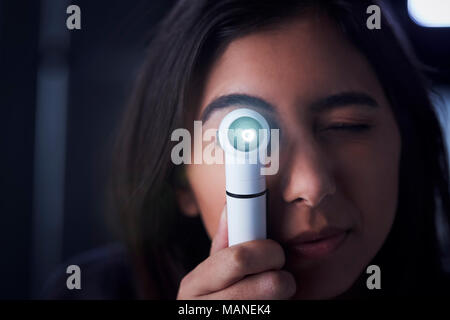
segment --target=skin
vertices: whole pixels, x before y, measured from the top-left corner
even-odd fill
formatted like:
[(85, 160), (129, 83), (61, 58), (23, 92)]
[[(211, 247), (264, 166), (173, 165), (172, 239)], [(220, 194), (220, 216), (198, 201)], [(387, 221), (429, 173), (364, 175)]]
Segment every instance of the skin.
[[(397, 206), (398, 180), (401, 143), (400, 134), (389, 104), (373, 70), (364, 56), (353, 47), (332, 21), (324, 17), (320, 19), (304, 16), (263, 31), (254, 33), (233, 41), (213, 64), (207, 77), (197, 114), (199, 120), (208, 103), (223, 95), (237, 93), (260, 97), (274, 106), (274, 112), (262, 114), (276, 121), (281, 133), (280, 169), (276, 175), (266, 177), (270, 195), (268, 217), (268, 240), (259, 240), (229, 248), (226, 245), (226, 222), (218, 223), (226, 201), (224, 165), (187, 165), (187, 175), (191, 188), (190, 193), (179, 195), (179, 205), (187, 215), (200, 214), (207, 232), (214, 242), (210, 257), (184, 278), (180, 286), (179, 298), (196, 298), (208, 295), (214, 298), (270, 298), (319, 299), (336, 297), (350, 288), (382, 246), (392, 226)], [(307, 259), (290, 251), (286, 242), (305, 231), (319, 231), (328, 226), (343, 228), (349, 233), (338, 248), (328, 255), (315, 259)], [(356, 103), (318, 112), (312, 111), (311, 104), (327, 97), (342, 92), (359, 92), (367, 94), (378, 103), (375, 109)], [(212, 112), (202, 129), (217, 128), (223, 116), (239, 106), (233, 106)], [(367, 130), (335, 129), (337, 123), (370, 125)], [(211, 280), (218, 274), (224, 274), (222, 281)], [(205, 283), (215, 281), (214, 287)], [(258, 290), (265, 293), (258, 297)], [(270, 286), (277, 289), (267, 291)], [(253, 264), (252, 269), (244, 266)]]

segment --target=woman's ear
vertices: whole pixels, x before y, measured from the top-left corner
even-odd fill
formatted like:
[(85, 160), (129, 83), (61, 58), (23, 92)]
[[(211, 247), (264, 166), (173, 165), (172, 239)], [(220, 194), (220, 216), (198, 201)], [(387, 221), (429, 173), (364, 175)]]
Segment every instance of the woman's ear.
[(199, 214), (199, 210), (197, 202), (193, 193), (191, 189), (189, 188), (177, 188), (176, 193), (176, 197), (178, 205), (183, 214), (189, 217), (195, 217)]

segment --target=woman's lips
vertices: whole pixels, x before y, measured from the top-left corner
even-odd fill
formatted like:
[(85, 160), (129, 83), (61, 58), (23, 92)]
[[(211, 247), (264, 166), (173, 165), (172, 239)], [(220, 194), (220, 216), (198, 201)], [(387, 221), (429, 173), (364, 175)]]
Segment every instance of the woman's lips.
[(327, 228), (320, 232), (306, 232), (291, 240), (287, 244), (287, 250), (292, 253), (300, 256), (303, 258), (319, 258), (327, 255), (331, 253), (339, 247), (348, 235), (348, 230), (333, 228)]

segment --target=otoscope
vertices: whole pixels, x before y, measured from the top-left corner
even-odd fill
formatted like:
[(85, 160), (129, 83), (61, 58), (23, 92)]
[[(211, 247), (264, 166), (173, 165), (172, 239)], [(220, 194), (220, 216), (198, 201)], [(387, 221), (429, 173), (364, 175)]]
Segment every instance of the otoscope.
[(265, 157), (270, 138), (270, 131), (269, 124), (263, 116), (254, 110), (246, 108), (241, 108), (230, 112), (221, 121), (218, 132), (219, 144), (224, 151), (225, 159), (226, 193), (228, 229), (228, 238), (229, 246), (248, 241), (266, 238), (266, 217), (267, 193), (265, 176), (261, 174), (261, 168), (264, 164)]

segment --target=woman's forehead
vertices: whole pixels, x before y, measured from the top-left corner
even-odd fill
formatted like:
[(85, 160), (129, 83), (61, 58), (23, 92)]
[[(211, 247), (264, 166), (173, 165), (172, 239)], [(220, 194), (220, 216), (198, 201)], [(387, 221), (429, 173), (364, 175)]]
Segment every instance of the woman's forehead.
[(374, 100), (382, 100), (383, 93), (374, 73), (366, 59), (339, 31), (332, 21), (324, 17), (321, 19), (304, 16), (296, 20), (272, 29), (251, 34), (238, 39), (230, 43), (223, 53), (213, 64), (206, 78), (201, 105), (198, 116), (204, 113), (209, 105), (221, 97), (238, 94), (258, 97), (262, 100), (273, 104), (277, 107), (285, 105), (311, 105), (328, 97), (350, 93), (369, 96)]

